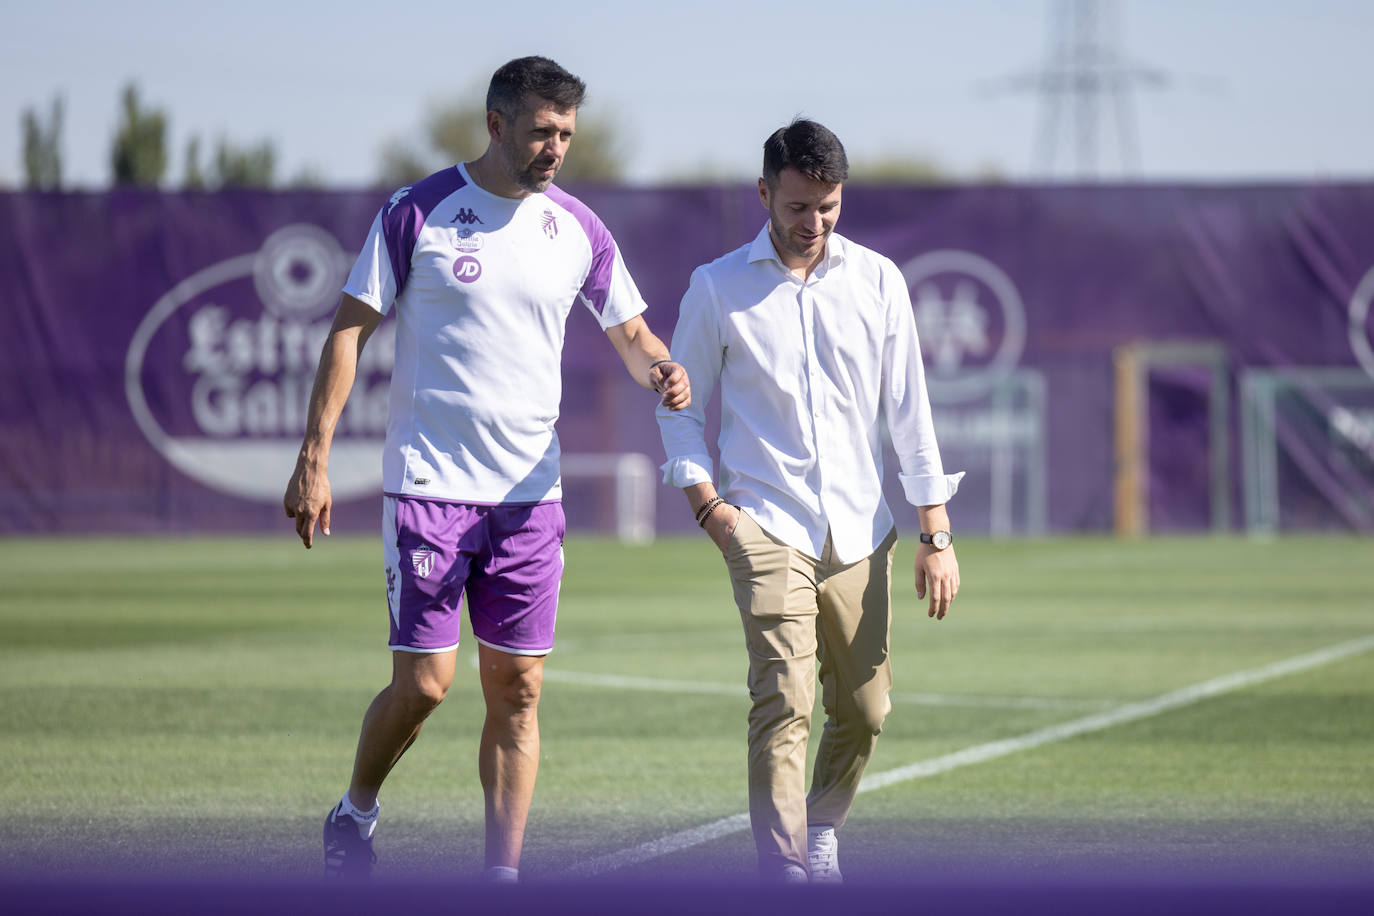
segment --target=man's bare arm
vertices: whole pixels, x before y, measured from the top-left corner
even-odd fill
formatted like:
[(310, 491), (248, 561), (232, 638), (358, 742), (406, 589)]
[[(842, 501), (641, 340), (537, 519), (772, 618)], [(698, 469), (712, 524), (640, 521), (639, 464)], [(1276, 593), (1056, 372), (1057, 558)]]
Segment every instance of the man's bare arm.
[(283, 501), (286, 515), (296, 519), (296, 530), (306, 548), (312, 547), (314, 532), (317, 522), (323, 535), (330, 535), (331, 492), (327, 474), (329, 455), (335, 430), (354, 382), (359, 356), (366, 342), (381, 320), (381, 315), (374, 308), (346, 294), (342, 298), (323, 348), (310, 399), (306, 431), (294, 471), (287, 486)]
[(640, 385), (661, 393), (663, 405), (672, 410), (680, 410), (691, 404), (690, 385), (685, 369), (671, 359), (668, 349), (650, 330), (641, 316), (636, 316), (627, 322), (607, 329), (607, 335), (623, 361), (631, 377)]

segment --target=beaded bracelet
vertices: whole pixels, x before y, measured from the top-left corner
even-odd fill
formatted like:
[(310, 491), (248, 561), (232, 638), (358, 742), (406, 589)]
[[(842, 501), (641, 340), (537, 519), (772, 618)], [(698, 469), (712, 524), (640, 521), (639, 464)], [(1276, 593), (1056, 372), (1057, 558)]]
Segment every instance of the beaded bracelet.
[(704, 528), (706, 522), (713, 513), (720, 505), (725, 504), (725, 500), (718, 498), (712, 502), (698, 521), (699, 527)]
[(705, 516), (724, 500), (720, 496), (715, 496), (702, 505), (695, 513), (695, 519), (699, 524)]

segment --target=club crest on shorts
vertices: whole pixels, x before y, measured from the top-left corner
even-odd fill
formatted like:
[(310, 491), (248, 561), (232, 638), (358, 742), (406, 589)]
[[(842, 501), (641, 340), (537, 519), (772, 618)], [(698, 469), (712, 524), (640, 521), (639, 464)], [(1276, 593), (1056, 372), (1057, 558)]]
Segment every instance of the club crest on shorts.
[(435, 553), (429, 546), (421, 546), (413, 551), (411, 555), (412, 568), (416, 576), (422, 579), (426, 578), (432, 572), (435, 561)]

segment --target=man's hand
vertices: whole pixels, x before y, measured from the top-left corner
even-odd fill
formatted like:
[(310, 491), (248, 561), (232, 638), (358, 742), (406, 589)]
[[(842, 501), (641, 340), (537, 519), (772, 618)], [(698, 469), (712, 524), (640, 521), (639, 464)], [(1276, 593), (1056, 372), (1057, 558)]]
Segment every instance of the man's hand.
[(625, 364), (627, 371), (637, 383), (661, 394), (663, 405), (675, 411), (681, 410), (690, 404), (690, 389), (686, 370), (678, 363), (672, 360), (667, 348), (649, 329), (642, 316), (637, 315), (623, 323), (607, 328), (606, 334)]
[(928, 544), (917, 544), (915, 559), (915, 583), (918, 598), (925, 598), (929, 589), (929, 605), (928, 616), (942, 621), (958, 592), (960, 582), (958, 562), (952, 546), (940, 551)]
[(649, 376), (650, 386), (662, 396), (662, 405), (676, 411), (684, 409), (691, 404), (690, 384), (686, 370), (678, 363), (668, 360), (652, 366)]
[(307, 549), (312, 547), (315, 528), (318, 521), (321, 534), (330, 536), (330, 514), (332, 499), (327, 473), (302, 457), (298, 461), (294, 472), (288, 484), (283, 501), (286, 515), (296, 519), (296, 531)]
[(369, 305), (345, 293), (342, 297), (328, 336), (325, 341), (310, 398), (305, 435), (296, 465), (283, 499), (286, 515), (296, 519), (296, 530), (306, 548), (312, 547), (316, 523), (325, 537), (330, 534), (331, 491), (327, 475), (328, 456), (334, 430), (353, 384), (360, 354), (366, 342), (381, 320), (381, 314)]
[(740, 515), (740, 509), (727, 503), (722, 503), (710, 514), (704, 526), (705, 530), (722, 554), (726, 553), (732, 535), (738, 523)]

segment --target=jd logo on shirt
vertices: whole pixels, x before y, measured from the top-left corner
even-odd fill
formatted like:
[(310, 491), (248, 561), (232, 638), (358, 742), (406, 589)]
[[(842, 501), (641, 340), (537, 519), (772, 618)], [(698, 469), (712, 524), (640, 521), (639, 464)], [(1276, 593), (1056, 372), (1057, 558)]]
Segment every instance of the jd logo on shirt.
[(456, 279), (464, 283), (471, 283), (478, 279), (482, 271), (480, 262), (476, 258), (466, 255), (456, 259), (453, 265), (453, 273)]

